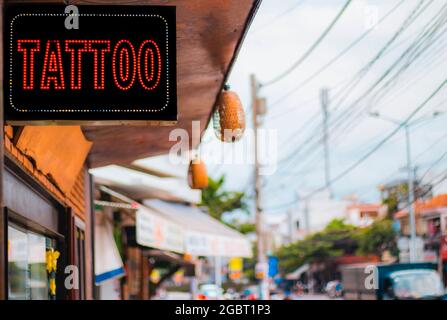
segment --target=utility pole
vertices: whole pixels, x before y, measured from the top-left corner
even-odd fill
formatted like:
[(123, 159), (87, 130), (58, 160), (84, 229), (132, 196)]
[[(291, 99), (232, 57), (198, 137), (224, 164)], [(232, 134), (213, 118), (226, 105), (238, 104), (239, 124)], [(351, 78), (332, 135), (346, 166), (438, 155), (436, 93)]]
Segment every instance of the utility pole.
[(287, 212), (288, 222), (287, 220), (288, 225), (289, 241), (289, 243), (293, 243), (294, 241), (295, 226), (293, 216), (293, 209), (289, 209)]
[[(416, 168), (413, 167), (412, 163), (411, 154), (410, 131), (410, 127), (426, 119), (421, 119), (414, 121), (410, 123), (406, 122), (402, 122), (391, 118), (382, 116), (377, 112), (371, 112), (370, 116), (390, 122), (399, 127), (403, 127), (405, 131), (406, 147), (406, 152), (407, 170), (408, 174), (407, 178), (408, 190), (407, 196), (408, 206), (410, 225), (410, 245), (409, 243), (410, 262), (412, 263), (416, 262), (417, 257), (416, 252), (416, 224), (414, 206), (415, 195), (414, 194), (414, 188), (415, 174)], [(438, 112), (434, 112), (431, 118), (436, 117), (441, 113)]]
[(410, 139), (410, 128), (407, 122), (404, 126), (405, 131), (406, 143), (407, 168), (408, 172), (408, 203), (409, 207), (410, 227), (410, 262), (416, 262), (416, 227), (414, 207), (414, 169), (412, 166), (411, 154)]
[(214, 263), (215, 271), (214, 269), (215, 277), (215, 283), (220, 289), (222, 286), (222, 265), (221, 256), (215, 256)]
[[(416, 227), (414, 205), (414, 185), (415, 169), (412, 165), (411, 153), (410, 132), (410, 127), (416, 123), (420, 123), (417, 121), (411, 123), (403, 122), (387, 117), (382, 116), (377, 112), (371, 112), (370, 116), (390, 122), (399, 127), (403, 127), (405, 132), (406, 145), (406, 149), (407, 173), (408, 173), (407, 180), (407, 196), (408, 206), (410, 225), (410, 239), (409, 248), (410, 262), (412, 263), (416, 262)], [(434, 116), (438, 116), (435, 113)]]
[(332, 192), (330, 182), (330, 160), (329, 156), (328, 125), (328, 118), (329, 90), (326, 88), (322, 88), (320, 94), (320, 98), (323, 115), (323, 142), (324, 150), (325, 172), (325, 181), (326, 189), (328, 190), (330, 198), (332, 198)]
[(309, 200), (305, 199), (304, 204), (304, 214), (305, 226), (306, 236), (310, 234), (310, 221), (309, 212), (308, 201)]
[(269, 299), (268, 287), (267, 262), (264, 245), (263, 236), (263, 227), (261, 201), (261, 188), (260, 167), (258, 149), (258, 128), (259, 124), (258, 117), (259, 112), (258, 107), (258, 103), (259, 99), (258, 95), (259, 85), (254, 74), (250, 75), (252, 102), (253, 123), (254, 137), (254, 150), (255, 170), (254, 174), (255, 178), (255, 211), (256, 228), (257, 240), (257, 268), (262, 269), (263, 276), (260, 280), (260, 285), (261, 299), (265, 300)]

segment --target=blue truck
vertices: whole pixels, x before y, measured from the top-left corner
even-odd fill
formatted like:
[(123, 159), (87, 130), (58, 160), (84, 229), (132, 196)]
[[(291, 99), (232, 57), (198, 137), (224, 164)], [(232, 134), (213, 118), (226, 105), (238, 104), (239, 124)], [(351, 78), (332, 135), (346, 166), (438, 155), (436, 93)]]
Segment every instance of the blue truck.
[(445, 299), (446, 293), (441, 278), (436, 270), (438, 265), (432, 263), (401, 263), (397, 264), (360, 264), (344, 266), (341, 269), (344, 298), (350, 300), (403, 300), (426, 299)]

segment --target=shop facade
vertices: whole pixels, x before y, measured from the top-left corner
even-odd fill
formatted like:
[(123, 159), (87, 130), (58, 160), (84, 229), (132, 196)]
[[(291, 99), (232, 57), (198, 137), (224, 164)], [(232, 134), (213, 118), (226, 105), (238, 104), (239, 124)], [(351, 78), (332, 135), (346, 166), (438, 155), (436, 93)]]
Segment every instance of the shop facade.
[[(110, 298), (128, 300), (153, 298), (168, 279), (172, 280), (174, 275), (180, 272), (184, 278), (188, 279), (189, 292), (193, 293), (199, 280), (201, 259), (208, 258), (212, 260), (223, 258), (249, 258), (252, 254), (250, 241), (243, 235), (211, 217), (192, 204), (152, 199), (138, 202), (107, 187), (96, 186), (101, 198), (95, 200), (95, 208), (96, 222), (95, 227), (97, 251), (103, 251), (107, 248), (107, 255), (98, 253), (96, 257), (95, 272), (97, 280), (95, 284), (99, 293), (98, 299)], [(99, 236), (106, 228), (109, 235), (104, 235), (100, 241)], [(126, 272), (115, 272), (121, 268)]]
[[(90, 178), (83, 160), (79, 160), (79, 170), (73, 169), (72, 162), (65, 162), (65, 157), (72, 157), (80, 151), (78, 146), (88, 142), (84, 141), (81, 134), (72, 134), (80, 128), (60, 130), (61, 139), (52, 139), (53, 132), (36, 128), (21, 128), (5, 127), (5, 155), (3, 173), (3, 201), (4, 205), (2, 242), (5, 262), (2, 266), (5, 281), (2, 287), (5, 298), (13, 300), (82, 299), (92, 298), (91, 281), (92, 272), (91, 270), (92, 250), (90, 216)], [(45, 150), (44, 156), (58, 155), (59, 141), (73, 142), (72, 154), (65, 154), (63, 167), (68, 169), (59, 171), (55, 163), (51, 169), (39, 167), (42, 155), (39, 150)], [(67, 285), (66, 278), (70, 277)]]
[[(158, 8), (167, 4), (163, 1), (136, 1), (135, 5), (144, 5), (150, 10), (171, 11), (170, 29), (157, 35), (164, 60), (157, 60), (162, 67), (170, 64), (169, 75), (160, 75), (165, 80), (169, 78), (169, 90), (161, 86), (172, 105), (168, 116), (154, 112), (128, 119), (129, 112), (105, 112), (78, 115), (77, 111), (92, 102), (88, 97), (94, 96), (98, 104), (118, 101), (104, 90), (98, 97), (89, 84), (88, 90), (78, 91), (74, 82), (70, 82), (70, 50), (64, 50), (64, 63), (52, 64), (48, 70), (55, 72), (42, 87), (40, 81), (35, 93), (30, 89), (33, 83), (27, 75), (34, 74), (22, 52), (32, 53), (19, 46), (30, 37), (39, 38), (41, 45), (52, 43), (56, 28), (62, 42), (67, 35), (61, 15), (65, 6), (64, 1), (54, 1), (55, 5), (42, 10), (53, 10), (45, 24), (39, 24), (34, 28), (26, 28), (35, 19), (43, 19), (44, 15), (23, 15), (33, 1), (12, 1), (1, 3), (2, 13), (1, 34), (12, 41), (2, 41), (0, 53), (1, 69), (14, 70), (8, 73), (0, 72), (0, 97), (1, 119), (4, 125), (1, 136), (0, 161), (1, 216), (0, 223), (0, 299), (95, 299), (95, 252), (93, 182), (88, 170), (112, 164), (129, 164), (138, 159), (167, 153), (176, 142), (168, 138), (173, 127), (185, 130), (192, 137), (192, 121), (200, 121), (200, 136), (205, 129), (250, 25), (261, 2), (232, 0), (223, 2), (195, 1), (171, 1), (168, 8)], [(128, 10), (142, 19), (139, 8), (119, 8), (120, 1), (105, 1), (99, 6), (91, 6), (88, 10), (111, 10), (112, 15), (100, 15), (116, 30), (107, 36), (121, 35), (124, 24), (132, 38), (136, 33), (145, 38), (148, 33), (138, 25), (118, 23), (114, 19), (127, 19), (119, 10)], [(132, 103), (152, 106), (154, 99), (147, 98), (149, 93), (139, 88), (138, 94), (131, 97)], [(90, 15), (84, 17), (85, 34), (89, 37), (98, 25)], [(48, 101), (65, 107), (76, 101), (76, 106), (68, 112), (53, 112)], [(38, 103), (37, 112), (20, 112), (8, 97), (14, 92), (14, 99), (29, 111)], [(130, 100), (124, 94), (132, 94), (115, 88), (114, 94), (128, 105)], [(51, 50), (45, 53), (43, 48), (35, 58), (42, 60)], [(115, 79), (109, 71), (105, 76), (106, 84)], [(131, 249), (129, 255), (142, 255), (138, 246), (137, 250)], [(144, 126), (137, 126), (130, 122), (143, 119)], [(62, 88), (70, 95), (70, 100), (58, 92)], [(65, 285), (73, 271), (74, 284)], [(200, 143), (192, 141), (188, 149), (193, 149)], [(116, 45), (119, 39), (106, 38)], [(129, 293), (141, 283), (132, 284)], [(56, 47), (53, 62), (59, 57)], [(139, 294), (137, 298), (143, 299), (148, 296)], [(10, 32), (3, 32), (6, 27), (11, 28)], [(140, 44), (140, 49), (151, 51)], [(83, 45), (91, 46), (91, 40)], [(85, 62), (84, 68), (92, 65)], [(87, 118), (93, 114), (98, 118)], [(168, 59), (168, 41), (170, 50)]]

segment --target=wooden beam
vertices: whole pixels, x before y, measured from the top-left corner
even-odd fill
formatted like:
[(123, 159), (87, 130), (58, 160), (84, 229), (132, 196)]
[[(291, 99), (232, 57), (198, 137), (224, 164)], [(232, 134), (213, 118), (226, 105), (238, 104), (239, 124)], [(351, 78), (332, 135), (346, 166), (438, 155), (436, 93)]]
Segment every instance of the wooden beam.
[(162, 178), (178, 178), (178, 176), (171, 174), (161, 172), (154, 169), (145, 168), (145, 167), (139, 165), (129, 164), (123, 164), (122, 167), (135, 171), (145, 174), (154, 176)]
[(148, 257), (143, 254), (143, 252), (141, 252), (141, 270), (140, 268), (141, 275), (140, 273), (141, 280), (140, 285), (141, 283), (140, 293), (141, 291), (141, 299), (144, 300), (149, 300), (149, 261)]

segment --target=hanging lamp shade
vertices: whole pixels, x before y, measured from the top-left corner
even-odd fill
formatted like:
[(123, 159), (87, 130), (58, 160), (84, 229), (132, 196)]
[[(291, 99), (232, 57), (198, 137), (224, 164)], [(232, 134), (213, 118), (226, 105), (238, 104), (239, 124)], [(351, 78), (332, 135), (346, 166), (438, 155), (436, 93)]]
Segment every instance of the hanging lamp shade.
[(208, 185), (208, 177), (205, 163), (201, 160), (200, 159), (196, 159), (191, 161), (189, 166), (188, 175), (188, 180), (189, 186), (193, 189), (203, 189), (207, 187)]
[(222, 141), (227, 142), (234, 142), (241, 139), (245, 130), (245, 114), (239, 96), (234, 91), (230, 91), (228, 85), (226, 85), (220, 95), (217, 104), (216, 110), (213, 116), (213, 125), (216, 136)]

